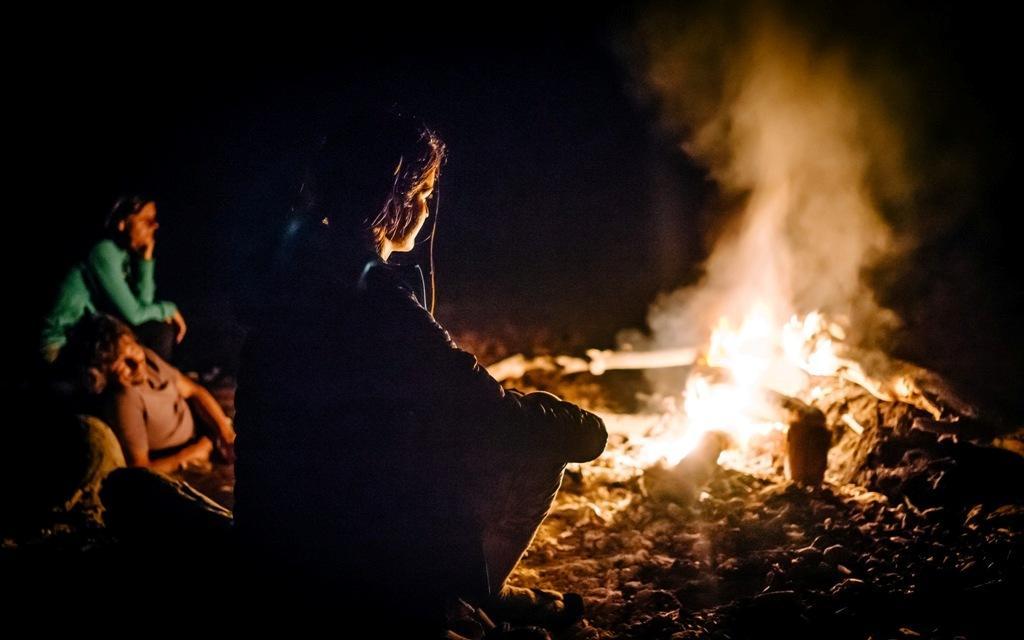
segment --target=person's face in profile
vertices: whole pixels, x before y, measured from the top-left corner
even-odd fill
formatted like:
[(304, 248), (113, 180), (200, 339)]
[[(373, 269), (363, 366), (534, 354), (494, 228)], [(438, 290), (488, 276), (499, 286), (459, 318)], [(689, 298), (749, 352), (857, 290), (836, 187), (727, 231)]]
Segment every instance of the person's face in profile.
[(154, 202), (147, 202), (139, 211), (126, 217), (122, 222), (120, 228), (127, 238), (130, 248), (135, 251), (143, 250), (154, 241), (155, 233), (159, 226), (157, 219), (157, 210)]
[(414, 247), (416, 239), (430, 213), (429, 206), (429, 201), (433, 193), (436, 180), (436, 169), (432, 169), (424, 175), (423, 179), (414, 189), (412, 194), (411, 203), (415, 217), (415, 223), (403, 237), (392, 239), (392, 250), (399, 252), (411, 251)]

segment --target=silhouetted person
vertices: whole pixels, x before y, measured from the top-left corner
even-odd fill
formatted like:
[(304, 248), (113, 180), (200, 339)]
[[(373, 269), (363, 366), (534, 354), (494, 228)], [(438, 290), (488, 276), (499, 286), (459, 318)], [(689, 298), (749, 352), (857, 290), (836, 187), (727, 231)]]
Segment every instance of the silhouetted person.
[(237, 400), (236, 528), (246, 551), (242, 564), (273, 598), (316, 599), (326, 612), (349, 607), (388, 615), (392, 621), (436, 617), (443, 598), (456, 594), (475, 600), (499, 617), (553, 623), (580, 616), (581, 601), (548, 591), (511, 589), (504, 584), (550, 508), (566, 463), (591, 461), (603, 452), (607, 435), (601, 419), (550, 394), (505, 391), (468, 352), (460, 350), (426, 308), (420, 272), (388, 263), (393, 253), (410, 251), (427, 220), (446, 148), (435, 133), (407, 118), (368, 117), (325, 142), (302, 189), (306, 209), (292, 218), (260, 319), (244, 355)]

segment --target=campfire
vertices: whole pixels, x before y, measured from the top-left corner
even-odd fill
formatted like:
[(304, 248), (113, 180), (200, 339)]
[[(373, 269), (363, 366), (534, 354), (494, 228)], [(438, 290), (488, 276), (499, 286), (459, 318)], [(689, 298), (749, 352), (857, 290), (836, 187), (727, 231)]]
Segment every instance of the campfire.
[[(778, 621), (790, 635), (849, 632), (917, 637), (959, 629), (984, 630), (1012, 591), (1019, 565), (1012, 553), (1024, 515), (1018, 486), (1002, 486), (992, 478), (1017, 478), (1023, 473), (1018, 436), (1008, 436), (934, 372), (848, 343), (846, 321), (817, 311), (782, 318), (760, 301), (738, 318), (721, 316), (700, 346), (655, 350), (590, 350), (586, 356), (509, 357), (488, 368), (496, 377), (529, 382), (532, 371), (571, 386), (573, 378), (629, 369), (684, 371), (686, 380), (672, 393), (653, 393), (638, 413), (602, 412), (611, 433), (609, 449), (596, 464), (570, 469), (554, 509), (514, 578), (524, 584), (542, 583), (580, 592), (593, 604), (591, 625), (572, 637), (654, 638), (759, 635), (764, 620)], [(972, 603), (978, 613), (973, 618), (964, 613), (962, 601)]]
[[(703, 347), (644, 352), (589, 350), (587, 359), (564, 356), (528, 358), (517, 354), (488, 367), (497, 379), (520, 377), (532, 369), (572, 374), (584, 371), (596, 374), (618, 369), (689, 368), (685, 386), (678, 394), (659, 397), (657, 403), (662, 409), (654, 426), (635, 438), (629, 454), (619, 453), (618, 462), (624, 466), (645, 469), (658, 464), (672, 467), (688, 456), (709, 433), (715, 433), (724, 445), (717, 460), (724, 467), (766, 476), (782, 471), (786, 434), (792, 435), (790, 448), (800, 456), (813, 446), (814, 435), (808, 435), (808, 421), (818, 421), (820, 430), (825, 428), (824, 412), (843, 396), (842, 390), (853, 386), (880, 402), (905, 404), (933, 418), (932, 428), (940, 424), (950, 428), (963, 417), (973, 418), (976, 410), (958, 397), (935, 374), (876, 352), (865, 352), (844, 344), (846, 329), (817, 311), (778, 322), (766, 304), (756, 302), (738, 324), (722, 316)], [(839, 413), (839, 423), (855, 437), (862, 435), (864, 428), (850, 410)], [(614, 425), (625, 417), (605, 415)], [(795, 476), (806, 476), (802, 465)], [(801, 435), (790, 433), (794, 424)]]
[(555, 507), (514, 578), (582, 593), (593, 606), (589, 638), (806, 637), (974, 637), (997, 629), (1003, 608), (1019, 593), (1019, 537), (1024, 509), (1021, 433), (967, 400), (933, 370), (888, 355), (883, 338), (900, 319), (879, 304), (863, 276), (881, 257), (899, 254), (901, 241), (881, 213), (913, 190), (903, 162), (901, 132), (841, 51), (820, 52), (782, 22), (760, 15), (748, 25), (690, 23), (669, 34), (655, 18), (639, 30), (647, 58), (643, 79), (660, 101), (668, 130), (679, 133), (686, 153), (705, 166), (727, 202), (698, 279), (653, 301), (644, 331), (621, 331), (617, 348), (554, 356), (514, 355), (488, 367), (495, 378), (560, 393), (579, 379), (606, 380), (617, 370), (644, 370), (639, 411), (600, 411), (611, 435), (607, 452), (593, 465), (570, 469)]

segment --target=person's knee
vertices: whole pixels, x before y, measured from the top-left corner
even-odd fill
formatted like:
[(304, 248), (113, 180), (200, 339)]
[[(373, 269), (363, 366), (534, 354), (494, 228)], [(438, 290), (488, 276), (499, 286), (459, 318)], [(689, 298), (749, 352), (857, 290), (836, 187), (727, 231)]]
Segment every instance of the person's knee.
[(549, 489), (552, 497), (560, 486), (567, 466), (566, 461), (553, 457), (538, 457), (525, 462), (522, 468), (522, 473), (531, 479), (532, 485)]
[(512, 490), (519, 494), (518, 502), (524, 506), (524, 512), (528, 514), (535, 514), (542, 519), (547, 514), (560, 488), (566, 467), (566, 463), (557, 460), (540, 458), (525, 461), (513, 471)]
[(140, 342), (155, 352), (162, 358), (169, 361), (173, 353), (176, 337), (176, 328), (171, 323), (156, 321), (150, 321), (135, 327), (135, 332)]

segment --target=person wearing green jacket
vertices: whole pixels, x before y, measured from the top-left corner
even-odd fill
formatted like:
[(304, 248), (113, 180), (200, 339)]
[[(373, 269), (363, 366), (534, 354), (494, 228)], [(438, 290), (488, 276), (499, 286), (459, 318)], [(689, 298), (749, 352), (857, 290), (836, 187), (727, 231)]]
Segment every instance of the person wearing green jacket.
[(67, 340), (67, 333), (85, 314), (108, 313), (123, 320), (132, 327), (142, 342), (168, 360), (174, 343), (180, 343), (186, 333), (186, 323), (174, 302), (155, 300), (154, 258), (155, 232), (158, 228), (156, 204), (152, 200), (138, 196), (127, 196), (117, 201), (107, 220), (105, 237), (92, 247), (85, 258), (71, 269), (62, 282), (55, 302), (44, 320), (41, 341), (41, 354), (46, 361), (53, 363)]

